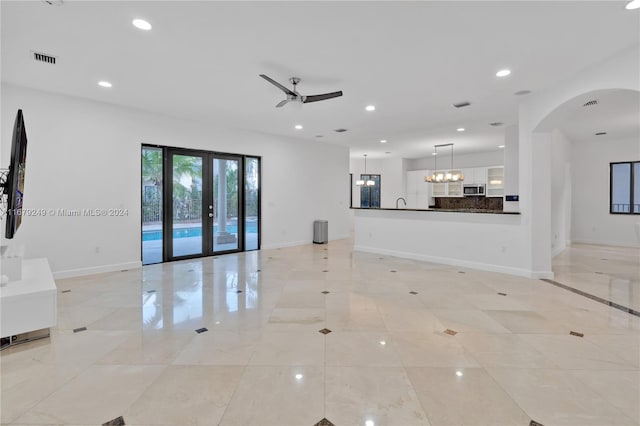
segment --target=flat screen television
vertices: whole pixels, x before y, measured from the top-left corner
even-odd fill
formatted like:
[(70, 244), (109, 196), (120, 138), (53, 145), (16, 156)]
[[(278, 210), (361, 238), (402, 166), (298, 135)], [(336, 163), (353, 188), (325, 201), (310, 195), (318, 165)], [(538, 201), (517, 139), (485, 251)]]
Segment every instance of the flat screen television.
[(22, 110), (19, 109), (15, 120), (12, 138), (11, 155), (8, 173), (4, 190), (7, 196), (7, 216), (5, 232), (5, 237), (9, 239), (13, 238), (22, 221), (22, 210), (24, 194), (24, 185), (26, 162), (27, 138)]

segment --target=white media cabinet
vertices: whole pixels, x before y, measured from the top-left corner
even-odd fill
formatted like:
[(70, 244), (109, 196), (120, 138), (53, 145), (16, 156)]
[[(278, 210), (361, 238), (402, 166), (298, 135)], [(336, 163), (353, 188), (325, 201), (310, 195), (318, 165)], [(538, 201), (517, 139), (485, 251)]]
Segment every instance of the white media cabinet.
[[(18, 340), (14, 342), (12, 337), (38, 330), (47, 329), (47, 333), (43, 337), (49, 336), (48, 328), (55, 326), (57, 321), (57, 289), (46, 257), (37, 259), (27, 259), (22, 261), (22, 280), (0, 285), (0, 337), (10, 339), (11, 344), (22, 342)], [(34, 338), (29, 338), (25, 341), (34, 340)]]

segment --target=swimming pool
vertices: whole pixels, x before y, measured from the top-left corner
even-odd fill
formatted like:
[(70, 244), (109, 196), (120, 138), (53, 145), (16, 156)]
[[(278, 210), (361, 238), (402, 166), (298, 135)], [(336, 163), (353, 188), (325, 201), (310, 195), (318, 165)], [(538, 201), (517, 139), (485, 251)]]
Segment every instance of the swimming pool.
[[(189, 227), (187, 228), (183, 228), (173, 229), (173, 238), (176, 239), (180, 238), (201, 237), (202, 235), (202, 227)], [(162, 230), (153, 230), (151, 231), (142, 231), (142, 241), (162, 240)], [(257, 233), (257, 222), (247, 222), (247, 233)], [(226, 231), (233, 234), (237, 234), (237, 225), (227, 225)], [(217, 224), (214, 228), (214, 233), (218, 231)]]

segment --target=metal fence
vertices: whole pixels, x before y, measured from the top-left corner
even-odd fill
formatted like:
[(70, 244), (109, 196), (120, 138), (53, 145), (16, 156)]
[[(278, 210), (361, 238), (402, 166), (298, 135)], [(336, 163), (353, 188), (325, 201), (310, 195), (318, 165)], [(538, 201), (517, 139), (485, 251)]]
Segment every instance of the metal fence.
[(173, 214), (174, 222), (179, 222), (201, 221), (202, 217), (202, 201), (201, 197), (188, 197), (190, 198), (174, 199), (173, 206)]
[[(177, 198), (173, 200), (173, 217), (175, 221), (185, 222), (200, 221), (202, 217), (202, 200), (201, 193), (197, 195)], [(145, 187), (143, 203), (142, 204), (142, 220), (143, 224), (154, 224), (161, 223), (163, 218), (163, 211), (162, 198), (159, 187)]]
[[(611, 205), (611, 212), (616, 213), (631, 213), (630, 208), (631, 208), (631, 204), (626, 204), (616, 203)], [(633, 213), (637, 213), (640, 212), (640, 204), (633, 204), (633, 209), (634, 207)]]

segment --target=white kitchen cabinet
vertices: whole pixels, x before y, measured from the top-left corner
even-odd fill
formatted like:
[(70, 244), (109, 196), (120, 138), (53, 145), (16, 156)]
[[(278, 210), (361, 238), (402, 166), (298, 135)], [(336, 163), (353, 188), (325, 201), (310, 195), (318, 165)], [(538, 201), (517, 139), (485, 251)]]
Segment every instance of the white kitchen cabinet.
[(487, 167), (477, 167), (475, 168), (474, 169), (474, 184), (485, 184), (486, 186), (487, 180)]
[(486, 179), (486, 175), (487, 167), (475, 167), (473, 168), (463, 168), (462, 172), (464, 176), (464, 180), (463, 184), (486, 184), (487, 180)]
[(432, 193), (433, 197), (446, 197), (447, 195), (447, 184), (445, 183), (431, 183), (432, 187)]
[[(456, 181), (458, 182), (438, 183), (430, 183), (432, 192), (431, 195), (433, 197), (463, 197), (463, 181)], [(446, 171), (444, 170), (439, 172), (445, 174), (448, 172), (455, 173), (463, 173), (462, 170), (456, 170)]]
[(502, 197), (504, 194), (504, 166), (488, 167), (487, 170), (487, 176), (486, 197)]
[[(414, 209), (418, 208), (418, 197), (416, 193), (411, 193), (413, 194), (407, 194), (406, 197), (406, 201), (407, 203), (406, 208), (409, 208)], [(399, 204), (399, 207), (405, 207), (401, 204)]]
[(462, 171), (464, 179), (463, 183), (466, 184), (474, 184), (475, 182), (475, 168), (463, 168)]
[[(407, 172), (406, 193), (407, 207), (409, 208), (428, 209), (432, 195), (430, 184), (423, 179), (431, 172), (427, 170), (415, 170)], [(400, 202), (399, 207), (403, 207), (402, 203)]]
[(417, 193), (417, 187), (420, 171), (408, 171), (407, 173), (406, 190), (407, 195)]

